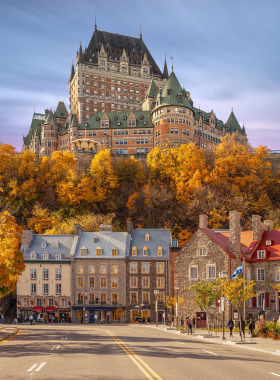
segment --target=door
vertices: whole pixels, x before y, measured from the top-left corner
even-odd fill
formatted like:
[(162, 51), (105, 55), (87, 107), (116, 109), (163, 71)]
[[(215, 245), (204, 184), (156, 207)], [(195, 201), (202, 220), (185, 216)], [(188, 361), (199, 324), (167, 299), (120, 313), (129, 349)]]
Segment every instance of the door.
[(138, 314), (138, 310), (132, 310), (132, 320), (133, 322), (136, 318)]
[(146, 318), (145, 319), (147, 322), (147, 318), (149, 317), (149, 311), (147, 310), (142, 310), (142, 318)]
[(162, 323), (163, 319), (163, 311), (158, 311), (158, 322), (161, 323)]
[(94, 318), (94, 311), (90, 311), (89, 314), (90, 312), (90, 317), (89, 315), (90, 319), (89, 322), (92, 323), (96, 322), (95, 321)]
[(199, 328), (205, 328), (207, 325), (206, 317), (206, 313), (201, 312), (197, 312), (196, 315), (197, 316), (196, 321), (196, 327)]

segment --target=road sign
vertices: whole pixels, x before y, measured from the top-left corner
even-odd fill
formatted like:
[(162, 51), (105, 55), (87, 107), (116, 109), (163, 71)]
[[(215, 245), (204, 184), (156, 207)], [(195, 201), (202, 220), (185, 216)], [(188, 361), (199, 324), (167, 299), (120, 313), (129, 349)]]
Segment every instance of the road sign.
[(221, 297), (221, 300), (220, 305), (221, 311), (224, 311), (224, 297)]

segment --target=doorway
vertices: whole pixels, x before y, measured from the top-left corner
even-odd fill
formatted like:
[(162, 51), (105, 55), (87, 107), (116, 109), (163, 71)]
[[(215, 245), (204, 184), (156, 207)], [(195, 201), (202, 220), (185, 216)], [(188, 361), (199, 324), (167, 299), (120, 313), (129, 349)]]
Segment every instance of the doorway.
[(207, 327), (207, 320), (206, 313), (201, 312), (197, 312), (196, 315), (196, 322), (197, 328), (203, 328)]
[(147, 310), (142, 310), (142, 318), (145, 318), (146, 322), (149, 316), (149, 311)]

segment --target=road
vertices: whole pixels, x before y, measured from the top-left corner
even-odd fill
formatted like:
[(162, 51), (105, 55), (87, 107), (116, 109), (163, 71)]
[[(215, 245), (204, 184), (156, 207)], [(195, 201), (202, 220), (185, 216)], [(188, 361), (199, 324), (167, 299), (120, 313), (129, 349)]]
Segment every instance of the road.
[(196, 379), (217, 380), (254, 380), (266, 380), (280, 378), (280, 364), (279, 357), (235, 347), (200, 341), (191, 338), (141, 325), (61, 325), (51, 325), (19, 326), (22, 332), (14, 338), (0, 345), (0, 380), (13, 379), (75, 379), (150, 380), (154, 379), (161, 380), (192, 380)]

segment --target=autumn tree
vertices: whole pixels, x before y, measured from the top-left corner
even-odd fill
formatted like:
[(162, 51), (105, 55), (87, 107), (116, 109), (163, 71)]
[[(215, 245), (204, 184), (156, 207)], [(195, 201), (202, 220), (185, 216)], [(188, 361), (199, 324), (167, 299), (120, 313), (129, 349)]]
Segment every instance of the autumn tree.
[(35, 234), (43, 234), (45, 230), (51, 228), (53, 219), (50, 215), (49, 210), (45, 208), (44, 208), (39, 204), (35, 204), (34, 209), (32, 211), (32, 215), (31, 217), (27, 219), (27, 223), (28, 229), (32, 229)]
[(14, 217), (7, 211), (4, 212), (0, 213), (0, 298), (8, 294), (15, 289), (18, 278), (24, 270), (25, 266), (23, 258), (23, 254), (19, 248), (21, 242), (22, 228), (18, 226)]

